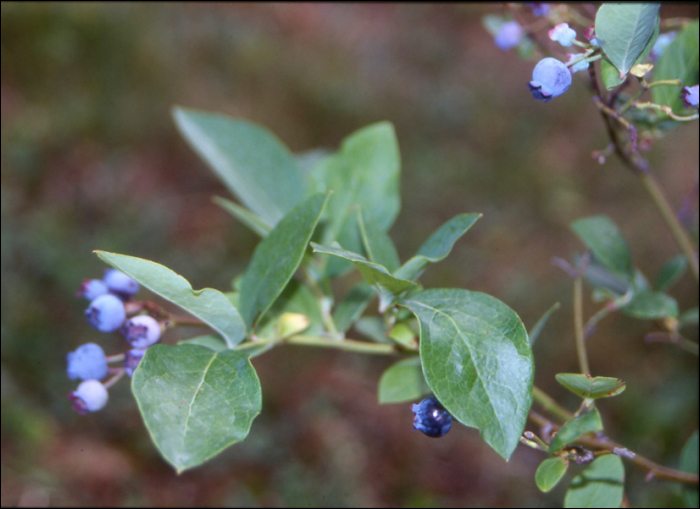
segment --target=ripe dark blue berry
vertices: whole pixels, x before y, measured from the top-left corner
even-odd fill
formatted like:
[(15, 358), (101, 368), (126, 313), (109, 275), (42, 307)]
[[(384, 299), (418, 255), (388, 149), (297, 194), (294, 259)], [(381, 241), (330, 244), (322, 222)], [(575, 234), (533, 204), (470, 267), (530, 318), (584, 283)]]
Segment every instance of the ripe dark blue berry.
[(447, 434), (451, 427), (452, 421), (452, 417), (449, 413), (435, 397), (436, 396), (432, 396), (425, 399), (418, 404), (412, 405), (412, 412), (415, 413), (413, 426), (414, 430), (419, 430), (426, 435), (430, 437), (441, 437)]

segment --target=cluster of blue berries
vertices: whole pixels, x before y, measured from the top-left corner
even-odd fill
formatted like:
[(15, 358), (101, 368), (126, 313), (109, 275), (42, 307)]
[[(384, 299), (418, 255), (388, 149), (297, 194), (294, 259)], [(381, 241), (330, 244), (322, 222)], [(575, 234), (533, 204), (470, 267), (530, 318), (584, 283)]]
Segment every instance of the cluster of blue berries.
[[(133, 299), (139, 288), (138, 282), (116, 269), (108, 269), (101, 280), (84, 280), (76, 295), (87, 298), (91, 302), (85, 313), (88, 323), (101, 332), (120, 332), (131, 346), (131, 350), (125, 353), (107, 357), (101, 347), (93, 342), (82, 345), (67, 355), (67, 375), (70, 380), (78, 379), (82, 380), (76, 390), (70, 393), (68, 397), (73, 403), (73, 409), (80, 414), (99, 410), (106, 405), (108, 398), (107, 388), (124, 374), (131, 376), (148, 347), (158, 342), (161, 336), (162, 326), (156, 319), (146, 314), (138, 314), (144, 307)], [(108, 368), (108, 362), (122, 362), (122, 367)], [(103, 383), (108, 374), (115, 374), (113, 378)]]
[(451, 428), (452, 422), (452, 417), (449, 412), (445, 409), (435, 396), (430, 396), (419, 403), (412, 405), (411, 409), (414, 414), (413, 429), (418, 430), (430, 437), (437, 438), (445, 436)]

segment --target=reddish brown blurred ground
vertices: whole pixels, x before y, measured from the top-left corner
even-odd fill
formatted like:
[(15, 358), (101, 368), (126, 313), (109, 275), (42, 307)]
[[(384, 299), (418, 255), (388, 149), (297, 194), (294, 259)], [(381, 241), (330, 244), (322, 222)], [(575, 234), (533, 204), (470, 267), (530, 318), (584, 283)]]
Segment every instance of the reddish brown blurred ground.
[[(484, 212), (484, 217), (445, 261), (426, 272), (425, 286), (455, 286), (489, 292), (512, 306), (530, 327), (555, 300), (563, 304), (536, 345), (537, 384), (573, 408), (575, 404), (553, 381), (554, 373), (577, 369), (570, 326), (570, 281), (550, 265), (551, 256), (567, 257), (581, 247), (566, 225), (584, 215), (609, 213), (630, 241), (636, 263), (650, 278), (677, 250), (638, 182), (614, 160), (598, 167), (589, 154), (607, 143), (584, 80), (577, 75), (569, 93), (548, 104), (534, 102), (525, 89), (533, 64), (497, 49), (479, 21), (486, 12), (500, 12), (499, 5), (311, 4), (25, 4), (2, 3), (2, 505), (113, 506), (560, 506), (562, 488), (544, 496), (534, 486), (533, 473), (542, 456), (524, 447), (507, 464), (479, 440), (477, 431), (457, 425), (446, 438), (434, 441), (412, 431), (409, 405), (377, 405), (376, 382), (390, 360), (283, 347), (254, 361), (263, 385), (264, 407), (248, 438), (205, 466), (178, 476), (161, 460), (147, 436), (126, 383), (116, 386), (107, 409), (84, 418), (71, 413), (65, 395), (74, 385), (65, 378), (65, 353), (97, 337), (81, 319), (83, 303), (71, 297), (82, 278), (99, 276), (103, 267), (90, 251), (99, 248), (153, 259), (186, 276), (194, 286), (226, 289), (248, 261), (257, 238), (209, 201), (212, 194), (228, 194), (176, 133), (168, 112), (174, 104), (237, 115), (266, 125), (295, 151), (334, 146), (355, 129), (384, 118), (395, 123), (403, 155), (402, 212), (391, 233), (404, 260), (443, 221), (460, 212)], [(626, 379), (627, 393), (600, 405), (609, 435), (660, 462), (674, 467), (682, 443), (697, 426), (697, 363), (667, 345), (645, 345), (641, 337), (654, 325), (616, 317), (605, 320), (589, 344), (595, 372)], [(672, 203), (678, 205), (698, 182), (698, 125), (694, 122), (659, 141), (649, 156)], [(632, 505), (674, 506), (678, 494), (666, 485), (643, 486), (643, 472), (627, 469)], [(697, 305), (697, 287), (684, 280), (672, 289), (683, 310)], [(662, 6), (662, 16), (698, 16), (698, 5)]]

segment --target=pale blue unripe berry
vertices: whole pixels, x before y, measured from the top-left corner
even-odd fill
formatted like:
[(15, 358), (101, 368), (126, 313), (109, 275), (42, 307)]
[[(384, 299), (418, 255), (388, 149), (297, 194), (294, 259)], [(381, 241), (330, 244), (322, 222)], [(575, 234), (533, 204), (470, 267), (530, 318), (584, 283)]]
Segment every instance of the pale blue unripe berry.
[(76, 390), (68, 395), (68, 399), (73, 402), (73, 410), (81, 414), (88, 412), (93, 412), (104, 408), (108, 400), (108, 394), (107, 390), (102, 383), (94, 379), (90, 379), (81, 382)]
[(119, 270), (113, 269), (107, 269), (103, 278), (104, 283), (106, 284), (109, 290), (118, 294), (128, 296), (134, 296), (139, 290), (139, 285), (136, 281)]
[(161, 333), (160, 325), (155, 319), (147, 315), (139, 315), (127, 320), (122, 327), (121, 332), (133, 348), (144, 349), (154, 344), (159, 340)]
[(540, 100), (547, 102), (553, 98), (561, 95), (568, 90), (572, 82), (572, 77), (568, 68), (560, 61), (552, 57), (548, 57), (541, 60), (536, 66), (533, 71), (533, 79), (527, 86), (532, 93), (534, 98)]
[(104, 351), (100, 346), (94, 343), (88, 343), (80, 346), (73, 352), (67, 353), (67, 374), (70, 380), (78, 379), (85, 380), (92, 379), (101, 380), (107, 375), (108, 369)]
[(86, 319), (93, 327), (102, 332), (113, 332), (118, 330), (126, 319), (126, 315), (123, 302), (116, 296), (110, 294), (106, 294), (98, 297), (91, 302), (89, 307), (85, 312)]
[(76, 294), (79, 297), (84, 297), (91, 301), (100, 296), (106, 294), (109, 290), (106, 284), (102, 280), (92, 279), (85, 279), (82, 283)]

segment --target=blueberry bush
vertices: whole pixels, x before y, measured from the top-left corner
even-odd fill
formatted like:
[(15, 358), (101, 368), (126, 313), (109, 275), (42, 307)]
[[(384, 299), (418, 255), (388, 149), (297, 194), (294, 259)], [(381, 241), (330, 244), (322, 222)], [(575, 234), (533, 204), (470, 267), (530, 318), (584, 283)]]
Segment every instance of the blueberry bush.
[[(571, 7), (553, 4), (510, 5), (507, 15), (487, 15), (482, 22), (498, 47), (533, 61), (532, 80), (521, 85), (544, 108), (557, 108), (557, 97), (591, 90), (591, 108), (598, 110), (609, 144), (591, 155), (601, 165), (614, 154), (640, 181), (680, 251), (650, 278), (634, 265), (631, 247), (616, 224), (605, 214), (582, 217), (570, 223), (571, 233), (582, 242), (583, 251), (551, 261), (571, 281), (574, 335), (579, 371), (558, 373), (555, 380), (579, 400), (573, 412), (533, 384), (536, 360), (531, 348), (560, 303), (555, 303), (528, 331), (516, 311), (492, 295), (462, 288), (424, 288), (419, 278), (430, 265), (442, 262), (483, 215), (468, 209), (446, 221), (403, 261), (388, 233), (400, 211), (401, 162), (399, 141), (390, 121), (377, 122), (347, 135), (336, 151), (295, 154), (266, 127), (242, 119), (181, 107), (173, 108), (173, 119), (182, 136), (238, 201), (218, 196), (213, 201), (261, 238), (245, 270), (220, 289), (194, 289), (187, 279), (155, 261), (99, 250), (94, 253), (109, 266), (101, 280), (84, 280), (77, 294), (90, 301), (85, 318), (97, 331), (122, 334), (130, 349), (107, 356), (98, 344), (86, 343), (67, 356), (67, 377), (82, 380), (69, 397), (78, 413), (99, 411), (108, 403), (108, 390), (126, 375), (146, 428), (160, 454), (179, 473), (199, 466), (248, 436), (263, 408), (262, 383), (251, 360), (283, 344), (336, 349), (395, 358), (378, 381), (378, 403), (412, 405), (414, 429), (438, 439), (460, 424), (478, 430), (483, 441), (507, 462), (519, 445), (538, 450), (542, 459), (532, 476), (541, 492), (549, 492), (573, 469), (563, 502), (565, 507), (619, 507), (626, 503), (625, 469), (642, 468), (649, 479), (677, 482), (688, 507), (698, 507), (698, 432), (687, 437), (676, 469), (662, 465), (624, 446), (624, 437), (608, 437), (598, 402), (635, 389), (613, 373), (597, 373), (588, 363), (588, 343), (604, 318), (614, 313), (653, 323), (645, 339), (676, 346), (687, 356), (698, 356), (698, 344), (684, 333), (698, 325), (698, 308), (681, 309), (669, 290), (681, 277), (698, 279), (698, 258), (692, 235), (670, 205), (645, 155), (657, 140), (698, 119), (698, 19), (659, 19), (659, 4), (602, 4), (591, 21)], [(181, 326), (205, 328), (207, 333), (166, 345), (167, 330)], [(362, 279), (340, 295), (336, 282), (356, 271)], [(136, 296), (142, 287), (173, 305), (173, 309)], [(584, 282), (599, 310), (584, 317)], [(579, 49), (564, 57), (562, 47)]]

